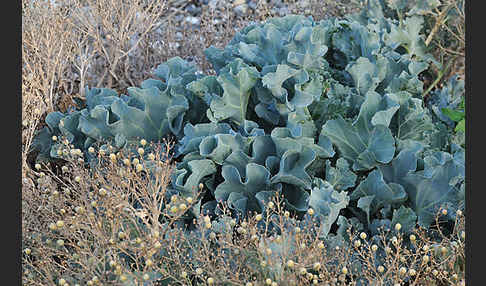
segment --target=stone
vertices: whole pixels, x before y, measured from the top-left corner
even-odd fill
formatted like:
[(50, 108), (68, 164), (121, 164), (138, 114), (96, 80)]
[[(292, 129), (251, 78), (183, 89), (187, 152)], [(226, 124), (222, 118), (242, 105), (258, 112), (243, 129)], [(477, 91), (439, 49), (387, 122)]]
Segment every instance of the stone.
[(239, 5), (235, 7), (234, 8), (234, 12), (239, 16), (243, 16), (247, 13), (248, 9), (248, 5), (246, 4), (242, 4), (240, 5)]

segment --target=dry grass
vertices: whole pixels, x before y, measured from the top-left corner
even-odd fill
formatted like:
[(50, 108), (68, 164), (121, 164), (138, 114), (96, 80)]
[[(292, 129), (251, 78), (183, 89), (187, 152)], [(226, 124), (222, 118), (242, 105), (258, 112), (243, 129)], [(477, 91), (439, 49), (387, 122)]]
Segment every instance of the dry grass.
[[(461, 234), (464, 229), (464, 217), (460, 216), (454, 227), (454, 235), (443, 237), (437, 256), (432, 254), (434, 243), (417, 230), (414, 252), (401, 244), (409, 239), (398, 234), (384, 235), (381, 247), (391, 247), (382, 273), (373, 262), (375, 258), (368, 239), (357, 238), (358, 233), (350, 232), (351, 239), (361, 241), (361, 246), (332, 248), (324, 241), (325, 248), (321, 249), (319, 240), (306, 229), (276, 237), (258, 231), (254, 215), (245, 224), (234, 224), (228, 219), (230, 232), (210, 234), (195, 240), (185, 236), (181, 229), (171, 227), (182, 214), (181, 203), (188, 208), (193, 204), (176, 197), (169, 201), (164, 198), (172, 166), (161, 145), (153, 160), (159, 164), (157, 181), (149, 180), (145, 173), (136, 171), (136, 164), (125, 164), (122, 159), (135, 158), (134, 154), (119, 154), (114, 162), (102, 155), (97, 169), (87, 170), (75, 151), (62, 165), (54, 164), (36, 169), (30, 166), (29, 151), (33, 136), (49, 111), (66, 111), (76, 98), (82, 98), (84, 87), (109, 87), (121, 92), (150, 77), (152, 69), (173, 56), (193, 59), (204, 72), (213, 73), (202, 51), (211, 45), (222, 47), (233, 37), (235, 31), (252, 21), (260, 21), (277, 14), (264, 0), (258, 2), (258, 9), (244, 17), (236, 17), (229, 2), (222, 15), (206, 6), (202, 10), (200, 27), (195, 31), (188, 23), (180, 24), (175, 19), (190, 1), (68, 0), (57, 6), (40, 1), (23, 0), (22, 49), (22, 252), (23, 281), (24, 285), (62, 285), (62, 278), (69, 285), (124, 285), (143, 285), (144, 274), (156, 273), (174, 280), (173, 285), (206, 285), (210, 276), (216, 285), (265, 285), (267, 278), (279, 285), (307, 285), (316, 280), (319, 285), (352, 285), (358, 274), (349, 262), (353, 256), (365, 266), (360, 272), (366, 279), (378, 281), (389, 279), (402, 285), (406, 277), (412, 278), (408, 285), (458, 285), (464, 278), (464, 241)], [(339, 16), (359, 7), (353, 1), (345, 4), (313, 0), (303, 8), (298, 1), (289, 1), (292, 13), (311, 15), (317, 20), (331, 16)], [(279, 258), (266, 259), (267, 243), (290, 239), (295, 239), (298, 246), (295, 252), (284, 251)], [(448, 26), (463, 44), (464, 36), (460, 20), (456, 26)], [(281, 224), (289, 220), (276, 201), (275, 212)], [(434, 38), (430, 44), (442, 48), (445, 54), (452, 46)], [(206, 219), (202, 217), (197, 219), (199, 229), (206, 228)], [(422, 265), (423, 255), (430, 255), (430, 261)], [(463, 53), (463, 45), (449, 54)], [(280, 261), (283, 266), (280, 273), (274, 269)], [(393, 235), (398, 238), (396, 246), (389, 240)], [(408, 270), (405, 275), (398, 275), (402, 266)], [(137, 210), (132, 206), (135, 200), (142, 205)], [(441, 255), (441, 246), (447, 247), (447, 252)], [(286, 266), (290, 259), (295, 263), (293, 267)], [(226, 260), (228, 253), (236, 259)], [(342, 274), (343, 267), (347, 267), (347, 275)], [(409, 277), (412, 268), (417, 272)]]

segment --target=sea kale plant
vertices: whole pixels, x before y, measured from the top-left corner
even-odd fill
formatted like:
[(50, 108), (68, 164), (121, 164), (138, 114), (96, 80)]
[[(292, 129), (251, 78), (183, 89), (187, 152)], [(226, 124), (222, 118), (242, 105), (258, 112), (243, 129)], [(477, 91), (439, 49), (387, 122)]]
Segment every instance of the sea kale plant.
[[(290, 15), (252, 24), (239, 31), (223, 50), (211, 46), (204, 51), (216, 75), (204, 75), (192, 64), (180, 58), (173, 58), (159, 66), (154, 73), (155, 79), (148, 79), (138, 87), (128, 88), (128, 95), (118, 95), (114, 90), (99, 88), (87, 89), (85, 102), (66, 114), (58, 112), (50, 113), (46, 119), (47, 126), (38, 133), (34, 146), (38, 153), (38, 161), (62, 159), (64, 144), (69, 144), (83, 152), (88, 160), (93, 157), (89, 147), (101, 145), (100, 150), (108, 150), (108, 145), (117, 150), (135, 149), (140, 139), (155, 142), (171, 137), (176, 143), (172, 158), (177, 164), (172, 176), (169, 194), (199, 199), (180, 221), (191, 229), (192, 219), (204, 213), (218, 219), (222, 203), (229, 207), (235, 218), (240, 219), (251, 213), (267, 214), (270, 201), (276, 196), (281, 197), (286, 210), (304, 223), (311, 208), (321, 227), (317, 232), (320, 238), (345, 235), (336, 226), (349, 225), (374, 237), (380, 228), (400, 224), (402, 233), (410, 233), (417, 224), (428, 229), (439, 210), (447, 210), (444, 220), (454, 221), (457, 210), (464, 209), (465, 183), (465, 159), (463, 132), (454, 132), (456, 125), (448, 110), (458, 109), (464, 92), (463, 82), (453, 78), (442, 90), (435, 89), (426, 103), (423, 98), (424, 85), (419, 76), (433, 65), (441, 66), (427, 51), (422, 32), (423, 17), (415, 14), (398, 19), (386, 18), (379, 2), (370, 1), (367, 8), (359, 15), (315, 21), (311, 18), (298, 15)], [(144, 171), (150, 173), (150, 165)]]

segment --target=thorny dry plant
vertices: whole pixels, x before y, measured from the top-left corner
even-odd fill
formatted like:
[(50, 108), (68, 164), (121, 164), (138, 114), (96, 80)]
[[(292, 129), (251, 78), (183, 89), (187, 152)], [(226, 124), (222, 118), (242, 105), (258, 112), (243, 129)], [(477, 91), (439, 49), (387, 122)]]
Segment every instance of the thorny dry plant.
[[(163, 281), (172, 285), (353, 285), (360, 279), (370, 285), (463, 285), (465, 254), (464, 214), (459, 213), (451, 234), (444, 234), (437, 228), (438, 239), (433, 239), (422, 229), (417, 229), (411, 234), (404, 235), (396, 225), (382, 231), (378, 240), (371, 240), (370, 235), (351, 228), (344, 230), (349, 242), (330, 237), (321, 240), (317, 235), (318, 225), (311, 210), (302, 218), (309, 223), (301, 225), (284, 208), (283, 202), (277, 197), (267, 204), (270, 210), (267, 214), (254, 214), (245, 220), (239, 222), (229, 216), (229, 210), (222, 205), (220, 220), (202, 214), (194, 219), (196, 228), (190, 233), (178, 222), (200, 198), (196, 196), (183, 198), (167, 192), (173, 165), (170, 160), (171, 143), (145, 145), (155, 151), (145, 158), (137, 153), (120, 152), (91, 149), (92, 155), (96, 157), (96, 166), (88, 171), (81, 152), (66, 145), (65, 165), (38, 165), (33, 179), (24, 178), (22, 194), (23, 280), (24, 285), (139, 285), (163, 285)], [(270, 220), (283, 232), (272, 231)], [(441, 224), (442, 213), (438, 213), (436, 225)], [(200, 185), (200, 192), (206, 186)]]
[(428, 20), (428, 24), (431, 28), (425, 43), (433, 48), (434, 56), (449, 66), (445, 78), (448, 78), (454, 74), (458, 74), (465, 79), (465, 54), (466, 50), (465, 31), (465, 0), (444, 0), (440, 8), (425, 15)]

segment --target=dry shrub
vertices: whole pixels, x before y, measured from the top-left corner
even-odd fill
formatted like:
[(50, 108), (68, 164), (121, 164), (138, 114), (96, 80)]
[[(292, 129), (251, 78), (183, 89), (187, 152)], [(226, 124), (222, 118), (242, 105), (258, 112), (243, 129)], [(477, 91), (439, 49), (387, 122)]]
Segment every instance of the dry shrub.
[[(23, 235), (23, 284), (28, 285), (122, 285), (155, 285), (204, 285), (213, 283), (219, 285), (259, 285), (323, 285), (356, 285), (359, 278), (367, 285), (388, 285), (393, 282), (402, 285), (464, 285), (464, 215), (459, 213), (451, 234), (443, 234), (437, 226), (442, 224), (440, 212), (432, 229), (436, 229), (434, 239), (422, 229), (416, 229), (411, 237), (394, 229), (382, 231), (378, 240), (371, 240), (369, 236), (349, 227), (342, 233), (349, 238), (349, 242), (333, 238), (319, 239), (315, 234), (319, 227), (311, 211), (303, 217), (307, 224), (298, 226), (297, 221), (284, 210), (284, 204), (277, 196), (269, 205), (270, 212), (266, 215), (255, 214), (239, 222), (229, 216), (229, 210), (223, 206), (218, 220), (202, 214), (194, 218), (196, 227), (189, 233), (178, 220), (201, 198), (184, 198), (170, 194), (168, 189), (169, 179), (173, 166), (170, 161), (171, 144), (152, 145), (153, 157), (145, 160), (138, 154), (108, 152), (94, 149), (92, 153), (97, 157), (95, 166), (89, 171), (80, 152), (66, 145), (67, 154), (64, 165), (39, 166), (34, 181), (23, 185), (22, 231)], [(270, 220), (286, 232), (275, 232), (268, 228)], [(377, 254), (386, 253), (382, 264), (377, 264)]]
[[(465, 51), (466, 47), (465, 36), (465, 0), (444, 0), (439, 9), (432, 11), (425, 15), (430, 29), (430, 31), (426, 39), (426, 44), (430, 46), (435, 57), (441, 60), (445, 65), (449, 65), (445, 71), (444, 79), (447, 79), (456, 74), (460, 75), (464, 80), (465, 76)], [(451, 16), (447, 16), (449, 12)]]

